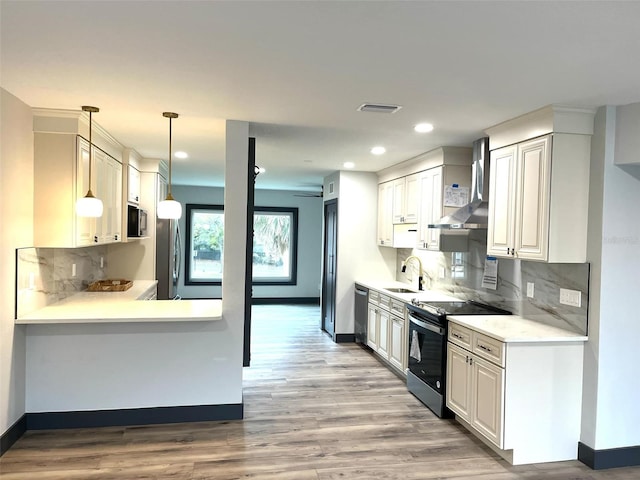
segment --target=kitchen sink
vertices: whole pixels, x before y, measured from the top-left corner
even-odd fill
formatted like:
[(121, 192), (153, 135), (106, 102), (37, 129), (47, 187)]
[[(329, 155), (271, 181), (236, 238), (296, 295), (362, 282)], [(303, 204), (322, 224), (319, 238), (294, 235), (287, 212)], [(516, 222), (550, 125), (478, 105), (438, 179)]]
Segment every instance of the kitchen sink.
[(414, 290), (405, 288), (397, 287), (393, 287), (389, 288), (385, 288), (385, 290), (395, 293), (419, 293)]

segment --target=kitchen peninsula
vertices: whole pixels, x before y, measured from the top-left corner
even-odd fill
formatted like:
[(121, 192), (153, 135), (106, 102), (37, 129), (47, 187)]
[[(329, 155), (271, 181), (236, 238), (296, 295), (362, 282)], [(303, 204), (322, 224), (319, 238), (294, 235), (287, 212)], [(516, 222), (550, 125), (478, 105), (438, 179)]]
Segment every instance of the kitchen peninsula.
[(54, 324), (93, 323), (153, 322), (185, 322), (222, 320), (222, 300), (158, 300), (146, 301), (155, 291), (157, 281), (140, 281), (136, 280), (129, 290), (121, 292), (80, 292), (56, 303), (37, 310), (16, 319), (16, 324)]

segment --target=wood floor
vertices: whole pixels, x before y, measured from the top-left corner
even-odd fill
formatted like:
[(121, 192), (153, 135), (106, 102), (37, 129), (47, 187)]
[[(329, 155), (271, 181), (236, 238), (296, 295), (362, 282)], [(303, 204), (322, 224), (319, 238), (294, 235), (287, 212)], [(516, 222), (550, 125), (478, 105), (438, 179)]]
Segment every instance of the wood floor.
[(594, 471), (577, 461), (512, 467), (498, 457), (453, 420), (440, 420), (408, 393), (403, 382), (381, 365), (371, 354), (354, 344), (335, 344), (318, 330), (319, 308), (306, 306), (254, 306), (252, 367), (245, 369), (244, 393), (245, 419), (241, 421), (27, 432), (0, 460), (1, 480), (149, 479), (370, 480), (463, 479), (484, 480), (537, 479), (545, 480), (586, 479), (636, 480), (640, 478), (640, 467)]

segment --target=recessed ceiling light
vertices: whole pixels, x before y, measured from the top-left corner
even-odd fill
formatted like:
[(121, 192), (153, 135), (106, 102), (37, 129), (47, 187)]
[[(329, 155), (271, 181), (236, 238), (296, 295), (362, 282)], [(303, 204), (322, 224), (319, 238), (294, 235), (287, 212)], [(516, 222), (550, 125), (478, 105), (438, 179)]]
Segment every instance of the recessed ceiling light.
[(371, 149), (371, 153), (375, 155), (381, 155), (385, 153), (386, 152), (386, 148), (382, 146), (376, 146)]
[(346, 162), (343, 164), (344, 168), (351, 169), (355, 167), (355, 163), (353, 162)]
[(175, 158), (184, 159), (188, 158), (188, 154), (186, 152), (182, 151), (178, 151), (174, 153)]
[(419, 133), (427, 133), (433, 131), (434, 128), (432, 124), (428, 123), (421, 123), (416, 125), (415, 124), (414, 130)]

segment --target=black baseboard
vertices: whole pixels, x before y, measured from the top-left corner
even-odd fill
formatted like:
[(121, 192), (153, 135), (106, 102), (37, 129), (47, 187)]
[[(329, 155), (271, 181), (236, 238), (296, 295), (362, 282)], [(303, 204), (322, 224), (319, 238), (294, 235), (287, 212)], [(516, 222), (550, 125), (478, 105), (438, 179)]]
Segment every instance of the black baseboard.
[(338, 343), (354, 343), (355, 341), (355, 334), (335, 334), (334, 342)]
[(0, 437), (0, 456), (10, 449), (13, 444), (26, 432), (27, 428), (27, 418), (26, 413), (17, 421), (4, 433)]
[(159, 424), (206, 421), (237, 420), (243, 418), (243, 404), (229, 404), (225, 405), (205, 405), (161, 407), (109, 410), (58, 412), (26, 413), (26, 424), (27, 430), (57, 429), (70, 428), (90, 428), (97, 427)]
[(283, 304), (281, 305), (301, 304), (305, 304), (320, 305), (320, 297), (297, 297), (275, 298), (268, 297), (260, 298), (252, 297), (252, 305)]
[(595, 450), (579, 441), (578, 446), (578, 459), (583, 463), (595, 470), (624, 467), (640, 466), (640, 445), (636, 446), (599, 450)]

